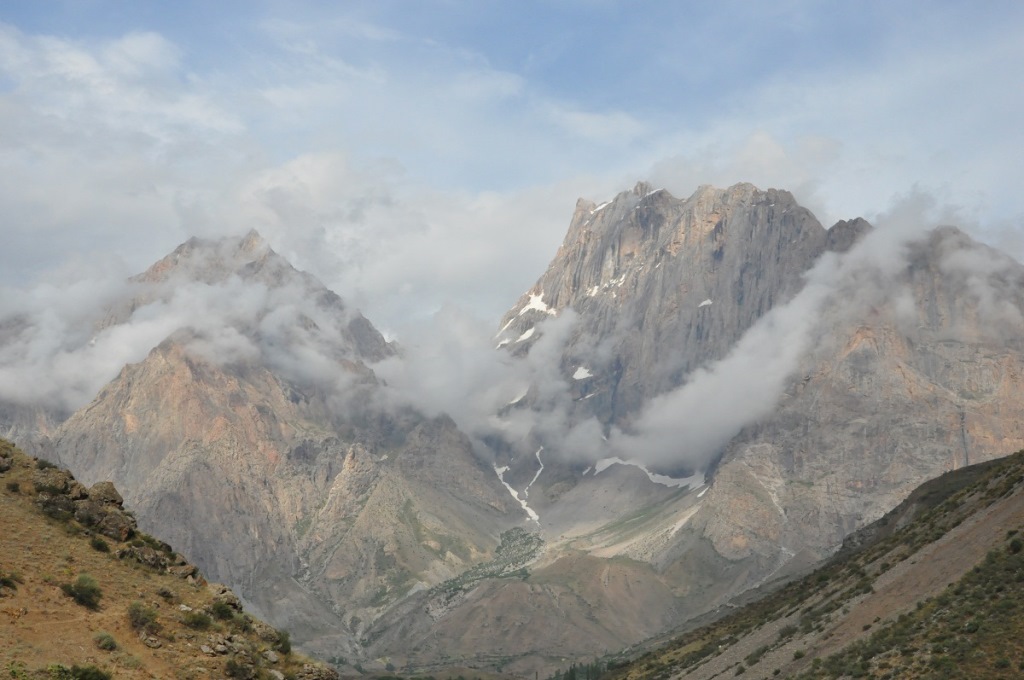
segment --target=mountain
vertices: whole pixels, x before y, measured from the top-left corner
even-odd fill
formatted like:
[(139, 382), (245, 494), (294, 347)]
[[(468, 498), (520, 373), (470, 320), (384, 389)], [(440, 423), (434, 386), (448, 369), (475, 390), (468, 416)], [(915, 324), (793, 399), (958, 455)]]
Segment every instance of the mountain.
[[(702, 187), (686, 199), (640, 184), (603, 205), (578, 201), (566, 239), (546, 271), (501, 320), (493, 360), (529, 388), (487, 416), (485, 425), (421, 414), (380, 377), (394, 362), (410, 362), (369, 321), (311, 276), (293, 268), (255, 234), (217, 241), (193, 239), (126, 284), (126, 290), (68, 332), (75, 347), (132, 347), (138, 353), (97, 382), (75, 382), (84, 399), (67, 414), (40, 400), (0, 411), (10, 432), (47, 426), (33, 448), (90, 483), (112, 479), (138, 513), (139, 526), (172, 542), (210, 578), (227, 583), (258, 612), (310, 650), (344, 667), (440, 674), (453, 667), (497, 670), (521, 677), (624, 649), (714, 611), (745, 591), (804, 573), (835, 553), (845, 537), (885, 514), (927, 478), (1024, 448), (1024, 406), (1014, 387), (1024, 367), (1024, 267), (951, 228), (907, 232), (854, 219), (825, 228), (787, 192), (743, 184), (725, 189)], [(15, 320), (2, 337), (28, 337)]]
[(337, 680), (336, 672), (291, 652), (287, 636), (245, 612), (236, 596), (224, 586), (207, 583), (198, 570), (163, 542), (139, 531), (117, 490), (108, 481), (86, 488), (68, 472), (30, 457), (6, 441), (0, 439), (0, 515), (4, 518), (0, 537), (0, 609), (5, 633), (0, 637), (0, 662), (12, 677), (111, 678), (194, 677), (207, 674), (240, 678), (304, 678), (308, 680)]
[(717, 621), (692, 629), (627, 661), (613, 658), (607, 678), (708, 678), (729, 676), (819, 678), (862, 677), (1015, 677), (1024, 665), (1024, 657), (1017, 644), (1022, 626), (1024, 550), (1020, 532), (1024, 524), (1024, 450), (1004, 459), (964, 467), (923, 484), (891, 512), (847, 538), (840, 553), (807, 577), (790, 583), (768, 586), (746, 606), (732, 605), (717, 612)]
[(684, 201), (642, 182), (604, 204), (578, 200), (566, 238), (546, 272), (503, 318), (499, 338), (518, 352), (526, 352), (540, 335), (527, 335), (547, 315), (571, 308), (580, 316), (563, 356), (563, 366), (577, 377), (577, 409), (596, 414), (602, 423), (626, 424), (651, 397), (676, 386), (695, 368), (723, 358), (749, 328), (775, 306), (791, 299), (803, 285), (802, 276), (826, 249), (847, 249), (869, 227), (863, 220), (839, 224), (828, 231), (786, 191), (761, 191), (746, 183), (723, 190), (704, 185)]
[(361, 640), (374, 620), (395, 601), (458, 574), (492, 555), (502, 531), (520, 522), (521, 510), (449, 418), (429, 418), (376, 403), (378, 382), (369, 364), (393, 355), (395, 351), (366, 319), (309, 275), (295, 270), (253, 233), (241, 239), (213, 241), (190, 240), (134, 280), (136, 294), (109, 309), (98, 328), (119, 329), (156, 319), (168, 333), (142, 360), (126, 367), (89, 402), (56, 428), (45, 448), (87, 482), (108, 478), (123, 489), (142, 526), (171, 540), (212, 578), (231, 584), (253, 607), (309, 647), (339, 657), (360, 656)]
[[(544, 459), (508, 448), (504, 478), (537, 514), (552, 557), (560, 551), (597, 558), (594, 574), (610, 559), (626, 559), (639, 566), (637, 585), (668, 588), (646, 612), (678, 620), (699, 615), (768, 580), (803, 572), (833, 553), (848, 534), (885, 514), (923, 481), (965, 465), (1004, 456), (1024, 446), (1024, 406), (1015, 387), (1024, 367), (1024, 267), (953, 228), (886, 233), (858, 219), (823, 228), (787, 194), (740, 185), (726, 190), (702, 188), (686, 200), (640, 185), (601, 206), (580, 201), (566, 240), (544, 275), (503, 318), (497, 344), (518, 356), (532, 353), (562, 314), (575, 315), (575, 323), (554, 363), (572, 398), (553, 401), (535, 386), (508, 413), (538, 412), (531, 448), (542, 448)], [(633, 488), (605, 489), (610, 471), (633, 474)], [(562, 406), (568, 424), (558, 431), (542, 426), (547, 415)], [(589, 426), (592, 458), (582, 457), (572, 439)], [(586, 581), (587, 567), (579, 566), (575, 578)]]

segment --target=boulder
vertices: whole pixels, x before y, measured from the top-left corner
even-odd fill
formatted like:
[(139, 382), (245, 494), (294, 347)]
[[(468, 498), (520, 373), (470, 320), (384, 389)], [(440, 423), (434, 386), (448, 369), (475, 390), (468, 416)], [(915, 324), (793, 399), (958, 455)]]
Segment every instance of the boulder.
[(280, 640), (280, 635), (276, 629), (263, 621), (258, 619), (252, 619), (251, 623), (253, 630), (258, 637), (262, 640), (269, 643), (276, 643)]
[(121, 512), (108, 512), (95, 527), (101, 534), (122, 542), (126, 541), (134, 535), (136, 527), (136, 523), (135, 519)]
[(36, 470), (33, 476), (33, 483), (37, 491), (52, 494), (64, 494), (68, 492), (70, 484), (75, 480), (69, 471), (50, 467)]
[(93, 485), (88, 491), (89, 498), (96, 501), (113, 504), (119, 507), (123, 506), (123, 498), (116, 489), (113, 483), (109, 481), (102, 481)]
[(297, 680), (340, 680), (340, 676), (335, 670), (320, 664), (304, 664), (302, 668), (296, 675)]
[(238, 612), (243, 612), (243, 606), (241, 601), (228, 587), (221, 584), (212, 583), (207, 586), (209, 591), (214, 594), (214, 600), (218, 602), (222, 602)]
[(67, 495), (44, 492), (38, 494), (35, 503), (44, 513), (52, 517), (64, 515), (71, 515), (74, 510), (74, 503)]
[(143, 565), (159, 571), (164, 571), (168, 567), (166, 558), (163, 554), (147, 546), (129, 546), (116, 552), (118, 559), (131, 559)]

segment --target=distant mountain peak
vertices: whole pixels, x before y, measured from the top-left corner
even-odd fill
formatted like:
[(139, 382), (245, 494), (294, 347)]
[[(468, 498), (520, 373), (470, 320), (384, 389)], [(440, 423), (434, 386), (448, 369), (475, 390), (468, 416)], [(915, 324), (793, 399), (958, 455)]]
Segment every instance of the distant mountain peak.
[(290, 264), (276, 253), (257, 230), (253, 229), (241, 236), (232, 236), (214, 239), (191, 237), (134, 279), (139, 282), (154, 283), (165, 281), (178, 274), (188, 279), (210, 283), (223, 280), (234, 274), (251, 273), (269, 262), (275, 262), (278, 268), (293, 269)]

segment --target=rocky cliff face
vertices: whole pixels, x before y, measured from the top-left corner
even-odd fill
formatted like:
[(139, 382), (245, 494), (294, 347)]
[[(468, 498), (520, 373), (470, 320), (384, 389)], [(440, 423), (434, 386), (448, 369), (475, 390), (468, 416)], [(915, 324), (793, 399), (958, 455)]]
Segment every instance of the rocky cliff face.
[(572, 308), (580, 317), (563, 356), (563, 369), (574, 377), (580, 409), (606, 423), (627, 424), (631, 416), (650, 398), (680, 384), (693, 370), (725, 356), (746, 330), (773, 307), (790, 299), (802, 286), (802, 276), (826, 248), (847, 249), (868, 227), (866, 222), (841, 223), (828, 231), (786, 191), (762, 191), (746, 183), (725, 190), (704, 186), (684, 201), (643, 183), (599, 206), (579, 200), (564, 242), (546, 272), (503, 318), (499, 340), (516, 352), (526, 352), (540, 335), (531, 331), (544, 317)]
[[(701, 514), (694, 519), (722, 556), (740, 560), (753, 554), (780, 555), (808, 549), (820, 557), (831, 553), (848, 533), (879, 517), (903, 499), (918, 484), (944, 472), (1012, 453), (1024, 446), (1024, 403), (1017, 388), (1024, 368), (1024, 316), (1024, 267), (950, 229), (941, 229), (910, 245), (906, 263), (884, 286), (826, 304), (814, 348), (804, 359), (774, 414), (750, 428), (730, 444)], [(738, 498), (750, 499), (740, 508)]]

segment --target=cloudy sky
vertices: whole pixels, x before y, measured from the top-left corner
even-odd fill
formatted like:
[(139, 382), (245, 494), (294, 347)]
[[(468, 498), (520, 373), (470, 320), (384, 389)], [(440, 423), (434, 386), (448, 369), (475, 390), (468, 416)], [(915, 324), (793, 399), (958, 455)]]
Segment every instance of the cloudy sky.
[(212, 236), (258, 229), (282, 253), (354, 302), (380, 327), (400, 335), (404, 323), (451, 304), (492, 323), (538, 278), (563, 237), (577, 197), (601, 201), (643, 179), (687, 197), (698, 185), (744, 182), (789, 189), (827, 225), (840, 218), (878, 215), (907, 193), (924, 192), (957, 211), (968, 231), (1022, 258), (1024, 136), (1024, 2), (681, 2), (421, 0), (353, 2), (43, 0), (0, 0), (0, 286), (26, 286), (84, 276), (138, 272), (191, 235)]

